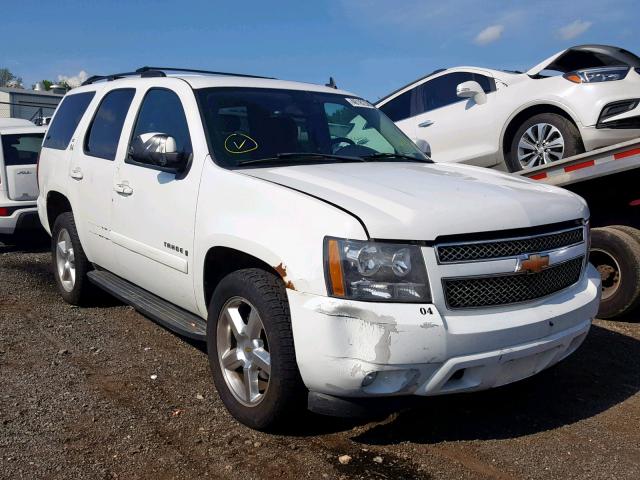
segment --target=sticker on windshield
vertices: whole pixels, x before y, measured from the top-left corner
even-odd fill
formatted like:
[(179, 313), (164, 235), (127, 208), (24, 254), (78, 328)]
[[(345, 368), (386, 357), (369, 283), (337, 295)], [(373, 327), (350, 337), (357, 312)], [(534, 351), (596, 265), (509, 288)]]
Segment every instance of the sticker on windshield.
[(224, 143), (224, 147), (226, 151), (232, 154), (242, 154), (250, 152), (255, 150), (259, 147), (256, 141), (247, 135), (240, 133), (233, 133), (226, 138)]
[(352, 106), (357, 107), (371, 108), (375, 108), (374, 106), (367, 101), (363, 99), (359, 98), (346, 98), (346, 101), (349, 102)]

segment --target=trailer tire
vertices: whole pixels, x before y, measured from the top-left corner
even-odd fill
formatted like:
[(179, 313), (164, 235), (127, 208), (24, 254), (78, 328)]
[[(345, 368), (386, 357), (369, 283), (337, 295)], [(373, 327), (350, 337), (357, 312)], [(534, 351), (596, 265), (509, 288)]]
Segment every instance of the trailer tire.
[(617, 317), (630, 312), (640, 304), (640, 242), (635, 238), (624, 231), (611, 227), (592, 229), (590, 261), (599, 271), (602, 281), (602, 297), (598, 317), (606, 319)]
[(520, 140), (528, 129), (538, 124), (550, 125), (555, 128), (559, 132), (564, 143), (563, 155), (560, 160), (584, 152), (584, 147), (580, 133), (575, 125), (572, 121), (565, 117), (556, 113), (542, 113), (533, 116), (525, 120), (519, 127), (511, 140), (508, 151), (505, 157), (505, 162), (509, 172), (516, 172), (524, 169), (518, 158), (518, 147)]
[(624, 225), (611, 225), (607, 227), (609, 228), (623, 232), (625, 233), (632, 237), (640, 244), (640, 230), (636, 228)]

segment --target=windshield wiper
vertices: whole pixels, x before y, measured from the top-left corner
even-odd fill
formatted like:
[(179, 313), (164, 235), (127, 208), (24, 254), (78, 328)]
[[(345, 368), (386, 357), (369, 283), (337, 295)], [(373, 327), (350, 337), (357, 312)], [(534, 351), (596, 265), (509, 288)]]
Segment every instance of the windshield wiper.
[(276, 163), (296, 158), (317, 159), (330, 159), (345, 162), (360, 162), (365, 161), (362, 157), (346, 156), (308, 152), (288, 152), (286, 153), (279, 153), (272, 157), (262, 158), (240, 161), (237, 166), (241, 166), (264, 163)]
[(425, 159), (418, 158), (408, 155), (396, 153), (381, 153), (383, 152), (364, 156), (361, 158), (365, 161), (369, 161), (382, 160), (392, 158), (397, 158), (410, 161), (424, 163), (435, 163), (429, 158), (423, 158)]

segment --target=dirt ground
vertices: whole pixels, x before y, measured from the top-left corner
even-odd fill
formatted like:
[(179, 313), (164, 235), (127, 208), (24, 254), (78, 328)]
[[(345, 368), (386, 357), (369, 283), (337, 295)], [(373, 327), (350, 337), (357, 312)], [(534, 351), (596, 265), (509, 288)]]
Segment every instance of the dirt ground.
[[(375, 479), (529, 479), (640, 478), (640, 323), (596, 321), (584, 347), (557, 367), (517, 384), (482, 393), (426, 399), (416, 407), (372, 422), (349, 422), (311, 416), (288, 435), (271, 435), (254, 432), (236, 423), (225, 410), (212, 385), (204, 345), (191, 343), (169, 332), (116, 301), (107, 299), (94, 308), (78, 309), (65, 304), (56, 293), (49, 266), (47, 247), (0, 247), (0, 478), (111, 479), (235, 478), (252, 479), (352, 478)], [(343, 466), (337, 457), (348, 454), (352, 460)]]

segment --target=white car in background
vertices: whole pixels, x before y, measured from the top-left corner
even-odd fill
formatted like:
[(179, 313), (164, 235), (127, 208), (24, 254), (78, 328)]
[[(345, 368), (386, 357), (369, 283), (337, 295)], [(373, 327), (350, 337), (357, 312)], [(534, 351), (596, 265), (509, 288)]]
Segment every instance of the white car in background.
[(36, 166), (38, 156), (46, 129), (46, 127), (38, 127), (28, 120), (9, 118), (2, 118), (0, 122), (0, 238), (17, 234), (40, 228), (36, 204), (38, 193)]
[(613, 144), (640, 136), (640, 57), (621, 48), (602, 45), (582, 45), (563, 50), (523, 73), (472, 67), (458, 67), (437, 71), (398, 90), (377, 102), (376, 106), (386, 113), (414, 141), (428, 141), (436, 161), (468, 163), (479, 166), (505, 168), (512, 172), (551, 162), (586, 151)]

